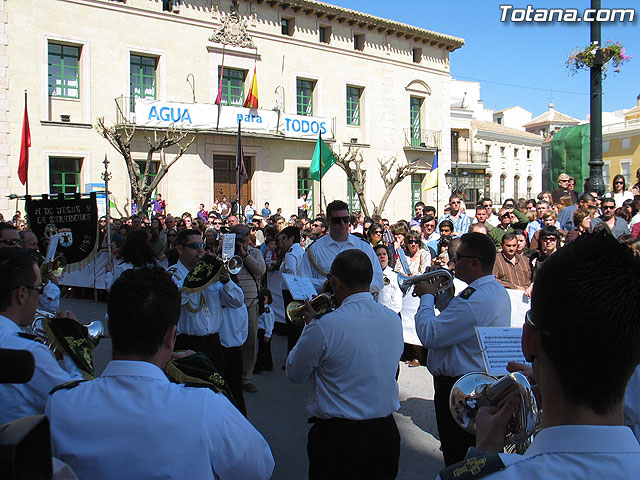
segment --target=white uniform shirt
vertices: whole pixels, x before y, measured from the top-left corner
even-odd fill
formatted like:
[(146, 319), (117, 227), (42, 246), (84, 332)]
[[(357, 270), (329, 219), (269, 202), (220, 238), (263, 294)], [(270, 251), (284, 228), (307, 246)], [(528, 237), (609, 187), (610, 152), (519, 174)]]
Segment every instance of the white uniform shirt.
[(377, 302), (399, 314), (402, 309), (402, 303), (403, 295), (398, 284), (397, 275), (388, 265), (383, 271), (383, 282), (385, 277), (389, 279), (389, 285), (385, 285), (378, 294)]
[(629, 428), (622, 426), (569, 425), (546, 428), (539, 433), (523, 455), (511, 454), (499, 454), (506, 468), (500, 471), (481, 477), (485, 480), (525, 479), (530, 480), (583, 479), (625, 479), (638, 478), (640, 470), (640, 446)]
[(631, 428), (640, 443), (640, 366), (637, 366), (627, 385), (624, 402), (624, 424)]
[[(358, 249), (367, 254), (371, 261), (373, 268), (373, 277), (370, 288), (371, 292), (378, 292), (384, 287), (382, 270), (377, 256), (369, 243), (353, 235), (349, 235), (345, 242), (337, 242), (328, 234), (315, 241), (308, 249), (313, 255), (315, 262), (325, 273), (329, 272), (332, 263), (336, 256), (344, 250), (353, 249)], [(309, 259), (309, 253), (307, 252), (304, 257), (300, 269), (300, 275), (310, 277), (316, 288), (321, 288), (326, 280), (326, 276), (322, 274), (314, 267)]]
[[(216, 282), (203, 291), (192, 293), (181, 292), (181, 311), (177, 329), (177, 333), (198, 336), (205, 336), (219, 332), (222, 319), (221, 306), (237, 308), (244, 302), (244, 295), (242, 291), (232, 280), (224, 284)], [(169, 270), (176, 285), (181, 288), (188, 273), (188, 269), (180, 261)], [(196, 312), (192, 312), (187, 308), (187, 304), (193, 309), (201, 309)], [(205, 297), (202, 305), (201, 297)]]
[(288, 273), (296, 275), (299, 274), (300, 268), (305, 252), (304, 248), (298, 243), (294, 243), (288, 251), (285, 254), (284, 260), (280, 266), (280, 271), (283, 273)]
[(171, 383), (159, 367), (147, 362), (131, 361), (111, 361), (100, 377), (72, 388), (60, 390), (49, 396), (45, 412), (51, 423), (52, 454), (69, 464), (80, 479), (119, 479), (214, 479), (215, 474), (221, 479), (269, 479), (274, 467), (274, 461), (268, 444), (261, 435), (222, 394), (217, 394), (206, 388), (187, 387)]
[(396, 313), (375, 302), (370, 293), (364, 292), (348, 296), (338, 309), (310, 322), (304, 329), (301, 336), (287, 359), (287, 377), (293, 382), (310, 382), (307, 406), (310, 415), (320, 418), (343, 418), (358, 420), (384, 417), (399, 409), (398, 386), (395, 377), (403, 347), (402, 327)]
[(486, 275), (472, 282), (469, 286), (476, 290), (466, 299), (461, 296), (466, 290), (454, 298), (437, 317), (434, 311), (434, 296), (426, 294), (421, 297), (419, 309), (415, 316), (416, 331), (422, 343), (429, 351), (427, 366), (432, 375), (457, 376), (472, 372), (477, 372), (485, 370), (474, 327), (479, 326), (510, 327), (511, 307), (508, 293), (495, 279), (494, 275)]
[[(24, 384), (0, 384), (0, 425), (26, 416), (43, 414), (48, 394), (52, 389), (59, 384), (83, 378), (80, 371), (65, 354), (65, 366), (70, 372), (65, 371), (56, 360), (49, 348), (40, 342), (19, 336), (22, 331), (18, 325), (7, 317), (0, 315), (0, 348), (30, 351), (34, 358), (35, 369), (32, 379)], [(11, 365), (5, 365), (1, 368), (11, 368)]]
[(265, 329), (265, 335), (264, 333), (265, 338), (271, 338), (275, 321), (275, 317), (274, 313), (271, 309), (271, 303), (266, 308), (265, 312), (260, 315), (258, 319), (258, 329)]
[(230, 348), (240, 346), (244, 344), (248, 336), (249, 320), (247, 308), (244, 303), (238, 308), (225, 307), (221, 309), (221, 316), (222, 320), (220, 330), (220, 340), (223, 347)]

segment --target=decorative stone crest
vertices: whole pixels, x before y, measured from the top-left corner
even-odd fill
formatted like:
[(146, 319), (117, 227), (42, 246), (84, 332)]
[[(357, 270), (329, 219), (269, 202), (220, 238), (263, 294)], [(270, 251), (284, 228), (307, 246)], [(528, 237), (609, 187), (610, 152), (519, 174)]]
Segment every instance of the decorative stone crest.
[(215, 43), (220, 43), (224, 45), (230, 45), (245, 48), (255, 49), (256, 47), (247, 31), (248, 21), (240, 18), (238, 9), (239, 5), (237, 0), (233, 0), (230, 8), (230, 12), (226, 14), (221, 13), (222, 19), (222, 27), (221, 25), (208, 40)]

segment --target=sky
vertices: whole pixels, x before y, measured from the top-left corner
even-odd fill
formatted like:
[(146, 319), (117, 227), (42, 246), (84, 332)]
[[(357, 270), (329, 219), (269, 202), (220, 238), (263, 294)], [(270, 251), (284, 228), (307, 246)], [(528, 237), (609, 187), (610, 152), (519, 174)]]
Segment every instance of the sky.
[[(585, 48), (590, 42), (590, 23), (565, 23), (501, 22), (502, 11), (498, 6), (506, 3), (489, 0), (460, 0), (449, 2), (438, 0), (403, 0), (399, 2), (384, 0), (324, 0), (328, 3), (442, 33), (464, 38), (466, 45), (450, 54), (451, 76), (457, 80), (481, 81), (481, 95), (485, 108), (497, 110), (518, 105), (531, 112), (534, 117), (546, 111), (551, 100), (556, 110), (579, 119), (586, 119), (589, 112), (589, 73), (585, 70), (571, 77), (564, 63), (575, 47)], [(611, 69), (603, 83), (603, 111), (609, 112), (635, 106), (640, 92), (640, 4), (635, 0), (617, 1), (602, 0), (602, 8), (635, 8), (635, 22), (602, 23), (602, 43), (610, 39), (621, 42), (633, 58), (622, 66), (621, 73), (614, 73)], [(580, 12), (590, 7), (590, 0), (553, 2), (529, 0), (510, 3), (516, 8), (525, 8), (529, 3), (534, 8), (557, 8), (560, 2), (564, 8), (577, 8)]]

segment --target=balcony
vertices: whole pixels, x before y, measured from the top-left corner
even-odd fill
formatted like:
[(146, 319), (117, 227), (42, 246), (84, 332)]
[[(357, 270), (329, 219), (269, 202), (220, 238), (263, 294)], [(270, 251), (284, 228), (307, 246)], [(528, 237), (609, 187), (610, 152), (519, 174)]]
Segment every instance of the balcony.
[(437, 149), (441, 149), (441, 131), (437, 130), (433, 130), (409, 128), (403, 129), (405, 141), (404, 146), (404, 150), (432, 151)]
[(486, 152), (471, 151), (465, 150), (459, 150), (457, 151), (452, 151), (451, 158), (452, 165), (458, 162), (460, 166), (479, 167), (489, 167), (489, 162), (488, 157)]

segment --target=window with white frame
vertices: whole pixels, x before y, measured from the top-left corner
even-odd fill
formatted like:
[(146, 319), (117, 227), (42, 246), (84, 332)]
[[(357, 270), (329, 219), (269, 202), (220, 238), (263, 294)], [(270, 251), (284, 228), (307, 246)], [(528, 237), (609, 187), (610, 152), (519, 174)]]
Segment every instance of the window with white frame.
[(626, 150), (631, 148), (631, 138), (629, 137), (625, 138), (622, 138), (621, 141), (621, 149)]
[(48, 42), (48, 91), (52, 97), (75, 98), (80, 98), (80, 86), (79, 82), (80, 74), (80, 63), (81, 47), (51, 42)]
[(631, 159), (624, 159), (620, 160), (620, 172), (623, 176), (625, 180), (625, 185), (627, 186), (632, 185), (631, 178)]
[(602, 167), (602, 173), (603, 181), (606, 190), (609, 190), (611, 186), (610, 185), (610, 162), (608, 161), (604, 161), (604, 163)]
[(602, 152), (608, 152), (610, 148), (610, 141), (603, 141), (602, 144)]

